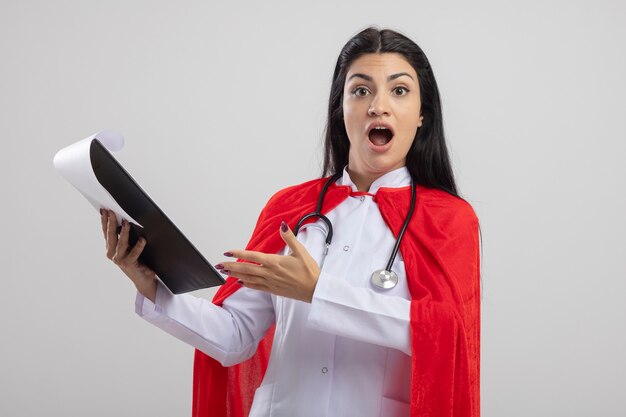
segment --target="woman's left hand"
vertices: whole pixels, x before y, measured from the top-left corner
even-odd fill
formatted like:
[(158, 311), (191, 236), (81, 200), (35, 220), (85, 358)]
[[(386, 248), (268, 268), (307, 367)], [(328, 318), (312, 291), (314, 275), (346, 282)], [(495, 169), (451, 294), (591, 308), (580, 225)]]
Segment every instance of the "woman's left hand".
[(224, 262), (215, 266), (222, 272), (240, 280), (241, 284), (245, 287), (269, 292), (273, 294), (303, 301), (310, 303), (320, 274), (319, 266), (289, 228), (284, 221), (280, 229), (281, 236), (289, 248), (291, 253), (285, 256), (245, 250), (231, 250), (224, 255), (252, 262)]

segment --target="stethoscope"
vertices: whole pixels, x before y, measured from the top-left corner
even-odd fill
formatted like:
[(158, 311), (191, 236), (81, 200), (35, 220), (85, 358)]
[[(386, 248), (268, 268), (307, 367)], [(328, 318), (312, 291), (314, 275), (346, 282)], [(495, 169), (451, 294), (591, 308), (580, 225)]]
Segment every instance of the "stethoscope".
[[(411, 182), (411, 201), (409, 210), (407, 216), (401, 229), (390, 257), (385, 269), (379, 270), (372, 273), (371, 280), (372, 285), (384, 289), (391, 289), (395, 287), (398, 282), (398, 276), (391, 269), (406, 229), (414, 211), (416, 199), (416, 186), (413, 180)], [(343, 172), (339, 172), (330, 178), (325, 184), (318, 199), (315, 211), (305, 215), (299, 220), (294, 230), (295, 236), (303, 224), (308, 218), (316, 217), (323, 221), (326, 225), (328, 229), (325, 242), (325, 246), (320, 267), (322, 267), (333, 237), (333, 229), (331, 221), (324, 215), (321, 212), (323, 201), (329, 186), (342, 176)]]

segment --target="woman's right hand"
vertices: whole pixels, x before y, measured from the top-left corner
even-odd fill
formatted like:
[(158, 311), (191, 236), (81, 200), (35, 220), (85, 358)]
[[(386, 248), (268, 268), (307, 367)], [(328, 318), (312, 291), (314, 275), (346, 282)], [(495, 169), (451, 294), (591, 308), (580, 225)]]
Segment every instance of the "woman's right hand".
[(146, 266), (140, 263), (138, 259), (146, 244), (145, 238), (141, 237), (137, 242), (134, 247), (130, 248), (128, 241), (130, 226), (126, 220), (123, 220), (121, 231), (118, 238), (117, 229), (117, 220), (114, 212), (103, 209), (101, 211), (101, 221), (102, 229), (106, 242), (106, 256), (116, 264), (131, 280), (142, 295), (150, 300), (154, 303), (156, 298), (157, 282), (155, 272)]

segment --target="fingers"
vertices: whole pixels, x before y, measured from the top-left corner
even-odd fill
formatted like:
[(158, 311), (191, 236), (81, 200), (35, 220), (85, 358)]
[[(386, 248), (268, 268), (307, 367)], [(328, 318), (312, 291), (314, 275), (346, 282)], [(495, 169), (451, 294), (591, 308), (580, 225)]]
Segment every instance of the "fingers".
[(137, 262), (139, 257), (141, 254), (147, 243), (145, 238), (141, 237), (134, 246), (128, 254), (127, 259), (127, 261), (132, 263)]
[(268, 292), (270, 289), (268, 286), (263, 284), (248, 280), (239, 280), (239, 283), (244, 287)]
[(107, 235), (107, 225), (108, 213), (106, 209), (102, 209), (100, 210), (101, 218), (101, 225), (104, 238), (106, 241)]
[[(215, 267), (220, 273), (232, 278), (236, 278), (241, 285), (248, 286), (251, 288), (253, 288), (246, 284), (252, 284), (258, 286), (262, 283), (264, 284), (266, 283), (266, 279), (260, 276), (247, 273), (243, 273), (239, 267), (237, 271), (234, 271), (226, 268), (234, 266), (236, 267), (241, 263), (233, 263), (227, 262), (229, 263), (215, 265)], [(264, 289), (268, 286), (263, 285)], [(260, 268), (259, 268), (257, 272), (260, 272)]]
[(262, 277), (253, 275), (238, 273), (231, 273), (230, 276), (237, 279), (240, 284), (245, 287), (260, 290), (267, 291), (271, 288), (267, 284), (267, 280)]
[(226, 270), (232, 276), (238, 277), (238, 274), (242, 274), (260, 276), (264, 275), (264, 266), (243, 262), (224, 262), (224, 263), (216, 265), (217, 270)]
[(252, 262), (259, 264), (267, 264), (271, 263), (271, 257), (264, 253), (260, 252), (244, 250), (232, 250), (224, 253), (225, 256), (232, 257)]
[[(225, 256), (232, 257), (263, 265), (273, 266), (276, 262), (275, 258), (277, 255), (266, 254), (261, 252), (244, 250), (232, 250), (224, 253)], [(304, 247), (298, 240), (286, 223), (283, 221), (280, 228), (280, 233), (282, 238), (289, 248), (292, 254), (301, 255), (303, 251)]]
[(303, 250), (302, 244), (298, 241), (296, 237), (286, 223), (284, 221), (281, 223), (280, 232), (281, 236), (291, 251), (292, 255), (299, 256), (302, 254), (302, 248)]
[(127, 221), (123, 220), (122, 224), (122, 228), (120, 233), (116, 247), (115, 253), (113, 259), (114, 262), (118, 264), (127, 256), (128, 248), (128, 240), (130, 227)]
[(117, 222), (115, 214), (112, 211), (108, 213), (107, 220), (107, 257), (112, 260), (115, 255), (118, 241), (117, 230)]

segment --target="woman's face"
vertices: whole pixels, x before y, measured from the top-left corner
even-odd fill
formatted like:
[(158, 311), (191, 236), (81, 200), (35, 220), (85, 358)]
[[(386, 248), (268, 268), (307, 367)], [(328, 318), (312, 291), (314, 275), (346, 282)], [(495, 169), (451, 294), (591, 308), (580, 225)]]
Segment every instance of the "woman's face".
[(414, 139), (418, 127), (422, 125), (421, 106), (419, 86), (416, 71), (400, 53), (370, 53), (362, 56), (355, 60), (348, 69), (343, 94), (343, 112), (345, 126), (350, 143), (348, 167), (350, 172), (373, 180), (390, 171), (405, 166), (406, 155)]

